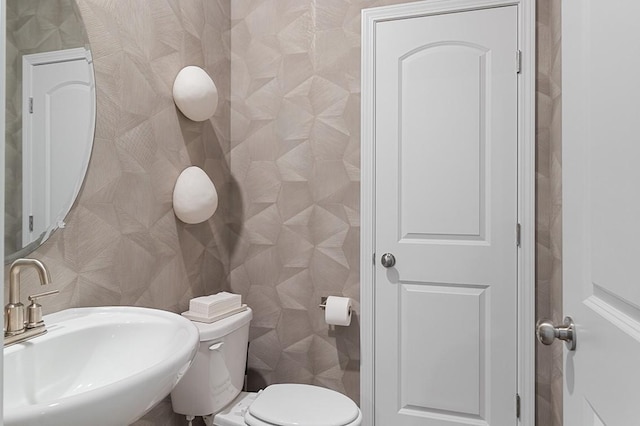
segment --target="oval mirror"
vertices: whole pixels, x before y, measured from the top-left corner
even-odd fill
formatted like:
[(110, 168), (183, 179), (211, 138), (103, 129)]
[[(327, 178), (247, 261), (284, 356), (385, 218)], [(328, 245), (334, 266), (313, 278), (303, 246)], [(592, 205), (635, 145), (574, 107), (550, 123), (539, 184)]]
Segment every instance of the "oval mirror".
[(94, 74), (88, 38), (77, 6), (73, 0), (6, 0), (6, 70), (5, 197), (5, 264), (26, 255), (45, 241), (55, 230), (64, 226), (64, 219), (70, 210), (81, 187), (88, 166), (94, 138), (96, 101)]

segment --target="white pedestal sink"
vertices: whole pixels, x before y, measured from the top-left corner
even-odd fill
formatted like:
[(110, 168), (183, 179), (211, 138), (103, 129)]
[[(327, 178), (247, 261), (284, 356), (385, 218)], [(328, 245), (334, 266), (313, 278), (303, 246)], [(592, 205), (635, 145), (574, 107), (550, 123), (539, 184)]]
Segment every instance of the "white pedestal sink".
[(161, 400), (167, 396), (188, 368), (196, 352), (199, 342), (198, 330), (190, 321), (178, 315), (160, 310), (131, 307), (73, 308), (46, 316), (44, 320), (49, 330), (47, 334), (4, 349), (4, 425), (48, 425), (52, 426), (99, 425), (123, 426), (134, 422)]

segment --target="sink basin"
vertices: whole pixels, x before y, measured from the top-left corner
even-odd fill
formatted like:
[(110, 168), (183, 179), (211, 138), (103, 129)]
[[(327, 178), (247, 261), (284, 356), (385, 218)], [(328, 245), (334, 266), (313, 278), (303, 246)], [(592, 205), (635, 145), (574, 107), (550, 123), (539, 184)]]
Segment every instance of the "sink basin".
[(197, 350), (199, 339), (197, 328), (188, 320), (178, 315), (160, 310), (132, 307), (99, 307), (70, 309), (45, 316), (44, 320), (49, 330), (47, 334), (4, 349), (4, 425), (106, 425), (123, 426), (134, 422), (161, 400), (167, 396), (188, 368)]

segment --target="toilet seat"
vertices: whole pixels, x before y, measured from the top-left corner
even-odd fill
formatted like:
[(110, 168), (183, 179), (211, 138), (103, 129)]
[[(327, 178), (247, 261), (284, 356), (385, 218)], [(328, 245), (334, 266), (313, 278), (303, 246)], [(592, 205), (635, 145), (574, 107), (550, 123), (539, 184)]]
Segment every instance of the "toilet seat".
[(256, 399), (249, 407), (245, 414), (245, 423), (250, 426), (356, 426), (361, 424), (361, 413), (358, 407), (350, 398), (335, 391), (316, 386), (299, 384), (277, 384), (269, 386), (258, 395)]
[[(252, 416), (247, 412), (244, 419), (247, 426), (279, 426), (281, 425), (275, 425), (270, 423), (266, 423)], [(362, 416), (360, 412), (358, 416), (353, 422), (342, 426), (361, 426)]]

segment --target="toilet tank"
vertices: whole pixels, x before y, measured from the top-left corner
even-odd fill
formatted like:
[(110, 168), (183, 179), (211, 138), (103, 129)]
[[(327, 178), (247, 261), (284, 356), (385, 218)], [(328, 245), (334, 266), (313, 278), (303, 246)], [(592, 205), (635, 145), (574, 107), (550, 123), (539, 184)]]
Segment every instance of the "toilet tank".
[(184, 376), (178, 383), (171, 393), (171, 398), (174, 412), (185, 415), (201, 416), (215, 414), (221, 410), (239, 394), (243, 386), (246, 363), (249, 327), (253, 312), (249, 309), (210, 324), (198, 322), (194, 322), (200, 333), (200, 344), (196, 355), (190, 367)]

